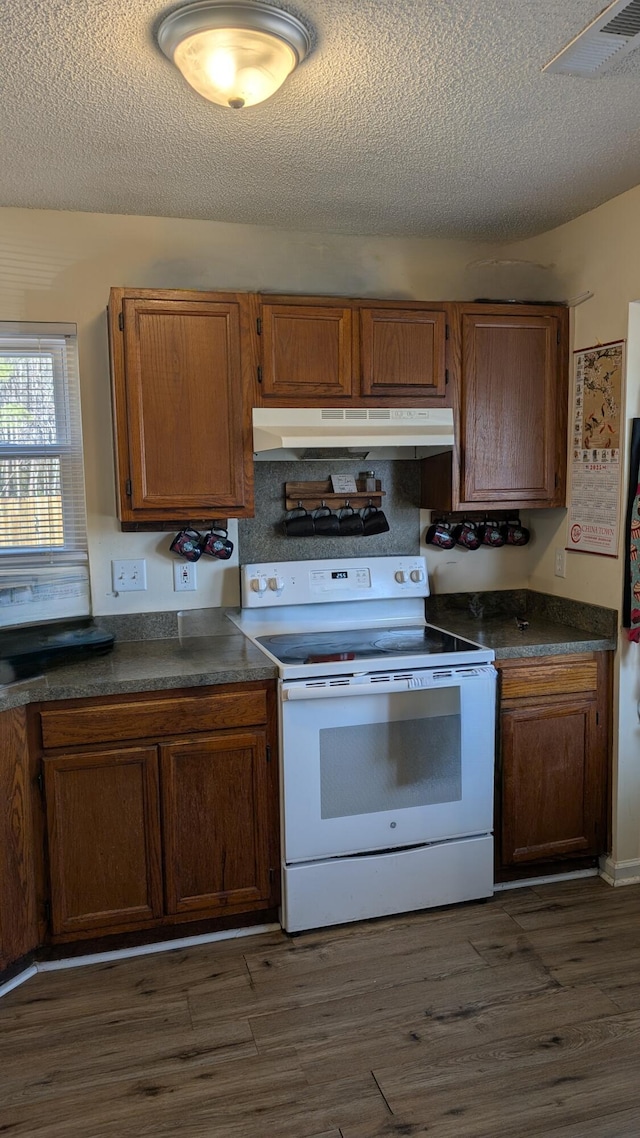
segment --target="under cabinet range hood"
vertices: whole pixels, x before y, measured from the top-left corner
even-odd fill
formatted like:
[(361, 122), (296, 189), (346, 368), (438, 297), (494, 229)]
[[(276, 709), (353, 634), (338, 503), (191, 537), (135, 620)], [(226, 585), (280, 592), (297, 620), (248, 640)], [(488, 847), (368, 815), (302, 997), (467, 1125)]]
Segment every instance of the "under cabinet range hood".
[(454, 443), (453, 412), (450, 408), (403, 408), (356, 407), (346, 408), (253, 408), (253, 446), (255, 457), (262, 460), (354, 458), (363, 459), (370, 456), (394, 458), (416, 458), (451, 449)]

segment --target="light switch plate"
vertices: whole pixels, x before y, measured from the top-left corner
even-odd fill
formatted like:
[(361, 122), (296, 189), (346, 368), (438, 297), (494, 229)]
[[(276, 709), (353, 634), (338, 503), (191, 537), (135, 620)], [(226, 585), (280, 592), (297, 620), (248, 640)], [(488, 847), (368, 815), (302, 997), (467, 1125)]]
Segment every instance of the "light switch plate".
[(139, 559), (111, 560), (112, 574), (112, 586), (115, 593), (127, 591), (139, 591), (147, 589), (146, 560), (140, 557)]

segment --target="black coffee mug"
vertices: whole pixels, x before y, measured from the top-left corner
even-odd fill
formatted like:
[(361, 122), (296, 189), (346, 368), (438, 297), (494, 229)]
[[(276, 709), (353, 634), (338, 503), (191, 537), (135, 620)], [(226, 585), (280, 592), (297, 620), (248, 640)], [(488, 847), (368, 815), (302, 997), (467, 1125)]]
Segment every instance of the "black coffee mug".
[(475, 550), (479, 548), (480, 544), (480, 535), (476, 523), (468, 520), (463, 520), (460, 524), (455, 527), (453, 532), (453, 536), (456, 543), (469, 550)]
[(507, 545), (518, 546), (522, 546), (527, 544), (530, 538), (530, 531), (521, 524), (518, 519), (512, 519), (507, 521), (503, 531), (504, 540)]
[(452, 549), (455, 545), (455, 538), (452, 533), (449, 523), (441, 521), (436, 521), (430, 525), (425, 536), (425, 543), (444, 549)]
[(202, 553), (202, 539), (200, 533), (194, 530), (187, 529), (183, 529), (174, 538), (170, 546), (171, 551), (193, 562), (198, 561)]
[(361, 515), (347, 501), (339, 516), (339, 531), (340, 535), (361, 535), (364, 531), (364, 524)]
[(389, 531), (390, 527), (387, 519), (383, 511), (371, 503), (362, 511), (363, 527), (365, 535), (371, 535)]
[(221, 529), (217, 531), (213, 529), (204, 535), (202, 550), (205, 554), (224, 560), (231, 558), (234, 548), (233, 543), (228, 537), (226, 529)]
[(294, 536), (296, 537), (313, 536), (315, 532), (315, 528), (313, 516), (300, 503), (296, 509), (290, 511), (283, 523), (283, 529), (286, 536), (290, 537)]
[(329, 536), (338, 534), (340, 527), (338, 517), (323, 501), (321, 505), (316, 511), (313, 517), (315, 534), (323, 536)]
[(488, 519), (480, 528), (481, 540), (481, 544), (493, 548), (497, 548), (503, 546), (505, 542), (505, 538), (499, 523), (495, 520)]

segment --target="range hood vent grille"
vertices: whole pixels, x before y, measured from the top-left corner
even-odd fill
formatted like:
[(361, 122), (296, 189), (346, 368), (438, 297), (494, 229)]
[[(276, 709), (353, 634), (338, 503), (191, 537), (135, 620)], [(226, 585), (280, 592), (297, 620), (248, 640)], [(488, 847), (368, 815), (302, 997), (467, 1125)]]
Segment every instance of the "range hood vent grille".
[(640, 46), (640, 0), (614, 0), (606, 9), (554, 57), (542, 70), (547, 72), (584, 77), (597, 77), (626, 54)]

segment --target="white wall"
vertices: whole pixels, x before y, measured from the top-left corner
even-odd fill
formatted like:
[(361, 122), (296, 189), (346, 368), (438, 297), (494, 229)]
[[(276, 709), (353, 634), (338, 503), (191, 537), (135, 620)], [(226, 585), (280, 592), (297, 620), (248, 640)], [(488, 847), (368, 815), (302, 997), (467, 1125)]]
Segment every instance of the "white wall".
[[(471, 262), (488, 255), (487, 247), (466, 242), (389, 238), (352, 237), (284, 232), (267, 228), (188, 220), (13, 209), (0, 209), (0, 320), (71, 321), (78, 324), (90, 556), (94, 613), (99, 614), (165, 610), (238, 603), (237, 557), (224, 564), (202, 558), (198, 564), (198, 592), (174, 594), (168, 534), (121, 534), (116, 522), (105, 310), (110, 286), (201, 288), (281, 291), (425, 299), (458, 299), (476, 295), (481, 279)], [(109, 564), (112, 557), (147, 558), (148, 591), (112, 595)], [(487, 578), (497, 585), (498, 561), (494, 561)], [(234, 522), (229, 535), (235, 540), (237, 528)]]
[[(539, 237), (504, 248), (500, 256), (534, 260), (556, 266), (549, 274), (554, 280), (556, 299), (566, 299), (592, 290), (593, 298), (576, 307), (573, 316), (573, 348), (577, 349), (629, 337), (625, 416), (628, 426), (630, 418), (640, 415), (640, 318), (636, 301), (640, 300), (640, 187), (635, 188), (573, 221)], [(640, 729), (636, 707), (640, 694), (640, 647), (628, 644), (622, 629), (616, 661), (614, 787), (614, 831), (613, 860), (620, 874), (640, 874)], [(537, 525), (537, 557), (531, 568), (530, 586), (534, 589), (621, 609), (623, 570), (623, 531), (626, 479), (622, 501), (619, 558), (613, 559), (572, 552), (567, 553), (567, 579), (554, 577), (554, 549), (566, 544), (567, 511), (545, 511)]]

